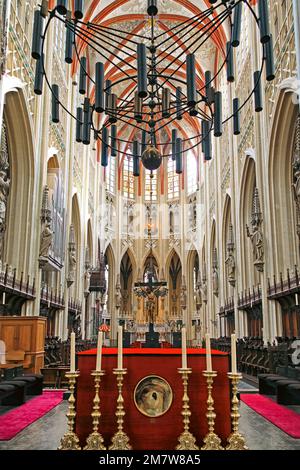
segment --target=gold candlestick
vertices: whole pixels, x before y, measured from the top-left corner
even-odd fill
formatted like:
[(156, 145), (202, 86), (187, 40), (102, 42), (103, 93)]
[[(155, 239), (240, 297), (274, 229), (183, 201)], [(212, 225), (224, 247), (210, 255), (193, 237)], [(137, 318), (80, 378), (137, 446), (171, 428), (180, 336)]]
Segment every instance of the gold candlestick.
[(104, 445), (104, 440), (102, 436), (99, 432), (99, 423), (101, 415), (100, 408), (100, 402), (99, 391), (100, 387), (101, 377), (105, 375), (105, 371), (98, 371), (94, 370), (91, 374), (94, 378), (95, 384), (95, 396), (93, 402), (93, 411), (91, 414), (93, 421), (93, 432), (88, 436), (87, 440), (87, 444), (84, 448), (84, 450), (106, 450), (106, 447)]
[(193, 435), (189, 430), (191, 413), (189, 405), (188, 386), (188, 382), (189, 376), (192, 372), (191, 368), (181, 368), (177, 371), (181, 374), (183, 383), (183, 387), (184, 391), (182, 399), (183, 404), (182, 407), (182, 411), (184, 431), (178, 438), (179, 443), (175, 450), (199, 450), (196, 444), (196, 439)]
[(79, 377), (79, 371), (73, 372), (70, 371), (65, 374), (69, 381), (69, 385), (70, 395), (68, 402), (69, 402), (69, 406), (68, 413), (66, 414), (68, 421), (68, 430), (65, 434), (61, 440), (61, 444), (58, 450), (81, 450), (81, 447), (79, 445), (79, 440), (77, 436), (74, 431), (75, 419), (76, 415), (75, 406), (75, 402), (76, 400), (74, 394), (75, 386), (77, 377)]
[(124, 407), (124, 400), (122, 395), (123, 381), (124, 374), (125, 376), (128, 370), (124, 369), (114, 369), (114, 373), (117, 377), (118, 396), (117, 401), (117, 410), (115, 414), (117, 418), (118, 430), (112, 438), (112, 443), (108, 450), (131, 450), (132, 448), (129, 443), (129, 438), (123, 429), (124, 418), (125, 414)]
[(206, 415), (208, 422), (208, 427), (209, 431), (207, 435), (205, 436), (204, 441), (204, 445), (200, 450), (224, 450), (221, 444), (221, 440), (218, 435), (214, 431), (215, 421), (216, 415), (214, 409), (214, 400), (212, 396), (213, 380), (217, 376), (217, 372), (213, 371), (209, 371), (205, 370), (207, 371), (203, 371), (203, 376), (206, 377), (207, 385), (208, 396), (207, 401), (207, 411)]
[(231, 381), (232, 385), (232, 406), (231, 410), (232, 426), (232, 432), (228, 438), (227, 443), (226, 450), (248, 450), (248, 448), (245, 444), (245, 439), (243, 435), (239, 433), (239, 426), (238, 424), (240, 416), (239, 411), (239, 401), (237, 397), (237, 389), (238, 383), (242, 376), (240, 373), (235, 373), (229, 372), (228, 376)]

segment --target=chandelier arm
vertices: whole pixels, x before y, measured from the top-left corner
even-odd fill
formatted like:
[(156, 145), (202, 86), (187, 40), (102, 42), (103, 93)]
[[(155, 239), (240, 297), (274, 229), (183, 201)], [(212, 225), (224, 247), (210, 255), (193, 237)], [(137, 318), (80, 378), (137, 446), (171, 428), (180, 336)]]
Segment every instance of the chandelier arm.
[[(103, 28), (104, 29), (96, 33), (101, 35), (100, 37), (105, 34), (103, 33), (106, 32), (106, 38), (107, 36), (113, 39), (116, 37), (122, 39), (122, 40), (133, 44), (137, 46), (138, 42), (130, 39), (130, 38), (123, 37), (115, 33), (112, 35)], [(91, 22), (88, 27), (90, 29), (95, 32), (97, 29)], [(124, 47), (127, 47), (128, 49), (133, 51), (136, 52), (136, 50), (124, 44)], [(117, 40), (116, 42), (115, 40), (116, 44), (118, 44)], [(128, 33), (126, 34), (130, 34), (132, 33)], [(99, 37), (98, 35), (97, 37)]]
[[(118, 29), (114, 28), (97, 24), (98, 23), (89, 22), (85, 22), (78, 20), (77, 23), (81, 23), (81, 24), (86, 26), (87, 28), (92, 24), (94, 28), (101, 29), (110, 30), (114, 32), (122, 33), (123, 32)], [(134, 33), (130, 33), (132, 36), (140, 38), (146, 40), (150, 40), (152, 39), (146, 36)], [(124, 34), (129, 34), (126, 32), (124, 32)]]
[[(94, 46), (93, 47), (92, 43), (96, 44), (99, 48), (104, 49), (104, 51), (108, 52), (109, 55), (112, 55), (125, 64), (135, 70), (135, 68), (130, 63), (126, 62), (126, 60), (119, 57), (114, 53), (113, 53), (106, 48), (102, 45), (90, 38), (84, 31), (75, 29), (74, 33), (78, 37), (84, 40), (88, 46), (92, 48), (94, 50), (106, 60), (113, 65), (119, 69), (119, 70), (130, 78), (132, 78), (125, 72), (127, 71), (123, 69), (115, 63), (108, 57), (107, 57), (100, 51)], [(89, 74), (87, 74), (93, 83), (95, 83), (93, 79), (91, 78)]]
[[(160, 47), (172, 39), (176, 36), (178, 36), (181, 40), (190, 33), (194, 26), (194, 24), (197, 24), (200, 19), (202, 19), (198, 14), (197, 16), (189, 19), (183, 23), (180, 23), (186, 25), (181, 30), (173, 34), (172, 35), (172, 31), (176, 28), (172, 28), (167, 31), (164, 31), (163, 34), (164, 35), (169, 32), (171, 32), (171, 35), (159, 44)], [(179, 34), (187, 28), (191, 28), (185, 33), (179, 37)], [(203, 15), (203, 18), (209, 18), (211, 11), (208, 12), (210, 13)], [(169, 49), (173, 44), (172, 42), (165, 50), (165, 51)], [(193, 20), (192, 23), (188, 23), (191, 21), (189, 20)], [(157, 40), (159, 36), (154, 39)], [(160, 57), (161, 53), (157, 55)]]
[[(200, 37), (195, 40), (189, 46), (189, 50), (192, 47), (200, 40), (205, 36), (205, 38), (203, 42), (195, 49), (194, 53), (196, 53), (201, 46), (205, 43), (224, 21), (228, 18), (229, 14), (228, 14), (227, 10), (222, 13), (223, 17), (221, 22), (220, 18), (221, 14), (218, 18), (218, 22), (207, 25), (205, 25), (210, 27), (204, 30), (206, 31), (200, 31)], [(185, 49), (174, 59), (163, 69), (163, 72), (169, 67), (184, 54), (186, 53), (187, 49)], [(178, 71), (181, 67), (181, 65), (177, 67), (176, 71)], [(159, 65), (159, 64), (163, 60), (159, 61), (157, 65)]]
[[(184, 25), (189, 21), (196, 21), (200, 19), (202, 15), (205, 15), (213, 13), (214, 9), (214, 8), (212, 5), (211, 7), (199, 13), (188, 19), (177, 24), (177, 25), (170, 29), (170, 31), (172, 31), (183, 25)], [(165, 34), (166, 33), (162, 33), (155, 37), (155, 40), (159, 39), (159, 38)], [(220, 3), (219, 6), (223, 4), (221, 3)]]

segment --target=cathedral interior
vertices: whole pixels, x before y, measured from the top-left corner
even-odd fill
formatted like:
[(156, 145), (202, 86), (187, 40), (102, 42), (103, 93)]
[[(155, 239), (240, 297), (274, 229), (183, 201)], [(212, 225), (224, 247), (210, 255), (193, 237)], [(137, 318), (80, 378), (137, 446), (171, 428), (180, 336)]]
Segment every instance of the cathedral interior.
[[(69, 438), (69, 451), (82, 444), (88, 433), (82, 424), (92, 412), (94, 381), (88, 382), (87, 374), (96, 367), (90, 362), (99, 352), (100, 331), (102, 362), (112, 370), (111, 361), (123, 351), (128, 375), (107, 376), (117, 391), (116, 379), (125, 396), (125, 429), (132, 448), (144, 449), (133, 429), (155, 422), (145, 449), (152, 449), (175, 409), (179, 433), (163, 445), (174, 450), (181, 430), (181, 396), (189, 381), (192, 414), (189, 446), (177, 449), (201, 449), (207, 429), (197, 430), (197, 417), (192, 404), (197, 392), (197, 377), (201, 377), (202, 420), (206, 420), (206, 382), (201, 375), (211, 354), (218, 376), (212, 379), (208, 363), (205, 377), (228, 394), (228, 416), (223, 416), (215, 395), (217, 444), (225, 449), (230, 425), (230, 396), (239, 396), (240, 446), (256, 450), (300, 450), (300, 1), (233, 0), (228, 2), (203, 0), (122, 0), (50, 1), (0, 0), (0, 450), (54, 450), (67, 444), (62, 435), (67, 432), (68, 390), (76, 389), (76, 424)], [(4, 425), (10, 413), (20, 412), (20, 423), (25, 419), (21, 409), (40, 397), (65, 390), (64, 397), (38, 419), (8, 436)], [(181, 378), (177, 377), (175, 393), (171, 375), (164, 378), (160, 363), (148, 368), (147, 355), (163, 354), (167, 365), (176, 376), (182, 358)], [(100, 390), (104, 440), (118, 447), (106, 419), (106, 376), (101, 379)], [(292, 429), (265, 416), (272, 407), (278, 406)], [(149, 392), (165, 399), (149, 412), (142, 398)], [(90, 388), (88, 413), (83, 408), (87, 384)], [(76, 352), (77, 373), (72, 367), (72, 354)], [(99, 437), (98, 449), (105, 449)], [(125, 370), (119, 361), (117, 371)], [(183, 359), (187, 355), (191, 370)]]

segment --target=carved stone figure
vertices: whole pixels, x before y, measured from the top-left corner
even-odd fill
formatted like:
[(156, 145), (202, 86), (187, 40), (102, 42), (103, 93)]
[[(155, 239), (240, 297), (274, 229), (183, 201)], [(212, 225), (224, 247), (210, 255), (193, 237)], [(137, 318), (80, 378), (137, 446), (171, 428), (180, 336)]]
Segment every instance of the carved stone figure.
[(0, 167), (0, 258), (2, 258), (3, 246), (3, 242), (4, 236), (6, 229), (6, 218), (7, 206), (10, 184), (10, 180), (8, 176), (9, 170), (8, 150), (5, 125), (4, 122), (2, 126), (1, 139), (1, 144)]
[(86, 297), (90, 294), (90, 282), (91, 274), (89, 270), (86, 270), (84, 274), (84, 293)]
[(259, 197), (258, 190), (259, 189), (255, 188), (253, 198), (253, 204), (251, 226), (252, 224), (252, 232), (246, 224), (247, 237), (251, 240), (253, 252), (254, 265), (259, 272), (263, 272), (264, 260), (264, 244), (262, 228), (262, 214), (260, 208), (260, 202)]
[(227, 268), (227, 279), (230, 285), (231, 284), (234, 288), (236, 280), (235, 277), (235, 273), (236, 265), (234, 256), (232, 252), (228, 250), (228, 255), (226, 261), (225, 259), (225, 263)]
[(216, 296), (218, 296), (219, 292), (219, 276), (218, 269), (217, 252), (216, 247), (213, 252), (212, 269), (212, 282), (213, 294)]
[(54, 234), (51, 228), (51, 222), (47, 221), (41, 234), (40, 251), (39, 256), (43, 258), (47, 258), (49, 256), (49, 252), (52, 245), (53, 240), (53, 236)]
[(264, 257), (263, 236), (262, 232), (260, 228), (256, 223), (254, 226), (253, 224), (253, 229), (252, 234), (250, 231), (248, 226), (246, 226), (248, 239), (249, 237), (250, 239), (252, 244), (254, 263), (255, 266), (258, 271), (263, 271)]
[(294, 181), (292, 187), (294, 195), (295, 203), (296, 207), (297, 225), (296, 230), (298, 236), (300, 240), (300, 115), (297, 119), (296, 131), (295, 144), (293, 164), (293, 171)]

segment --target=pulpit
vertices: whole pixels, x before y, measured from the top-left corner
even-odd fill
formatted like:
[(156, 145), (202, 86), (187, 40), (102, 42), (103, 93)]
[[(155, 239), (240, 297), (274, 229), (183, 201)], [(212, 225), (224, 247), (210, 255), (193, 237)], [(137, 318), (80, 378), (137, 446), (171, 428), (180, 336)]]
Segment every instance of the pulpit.
[[(181, 349), (159, 349), (151, 348), (135, 349), (123, 349), (124, 359), (124, 366), (127, 370), (124, 380), (123, 390), (124, 406), (126, 414), (124, 418), (124, 429), (134, 450), (175, 450), (179, 437), (183, 430), (182, 417), (182, 398), (183, 392), (182, 381), (178, 371), (181, 366)], [(208, 431), (206, 414), (207, 410), (207, 387), (206, 380), (202, 373), (206, 366), (205, 349), (188, 349), (188, 366), (192, 368), (192, 373), (189, 380), (189, 392), (191, 416), (191, 422), (190, 429), (196, 438), (198, 444), (202, 445), (203, 439)], [(92, 421), (91, 417), (94, 394), (94, 381), (90, 371), (95, 370), (96, 358), (96, 349), (78, 353), (78, 368), (80, 372), (77, 385), (76, 418), (76, 432), (83, 447), (92, 427)], [(102, 364), (105, 374), (102, 378), (100, 391), (101, 411), (100, 431), (104, 438), (105, 446), (109, 445), (112, 437), (116, 430), (116, 420), (115, 416), (117, 396), (116, 376), (112, 373), (117, 364), (117, 350), (112, 348), (103, 348)], [(217, 351), (212, 351), (213, 368), (218, 374), (214, 381), (213, 392), (215, 403), (216, 421), (215, 430), (222, 440), (224, 444), (231, 431), (230, 406), (230, 387), (227, 375), (229, 368), (228, 354)]]

